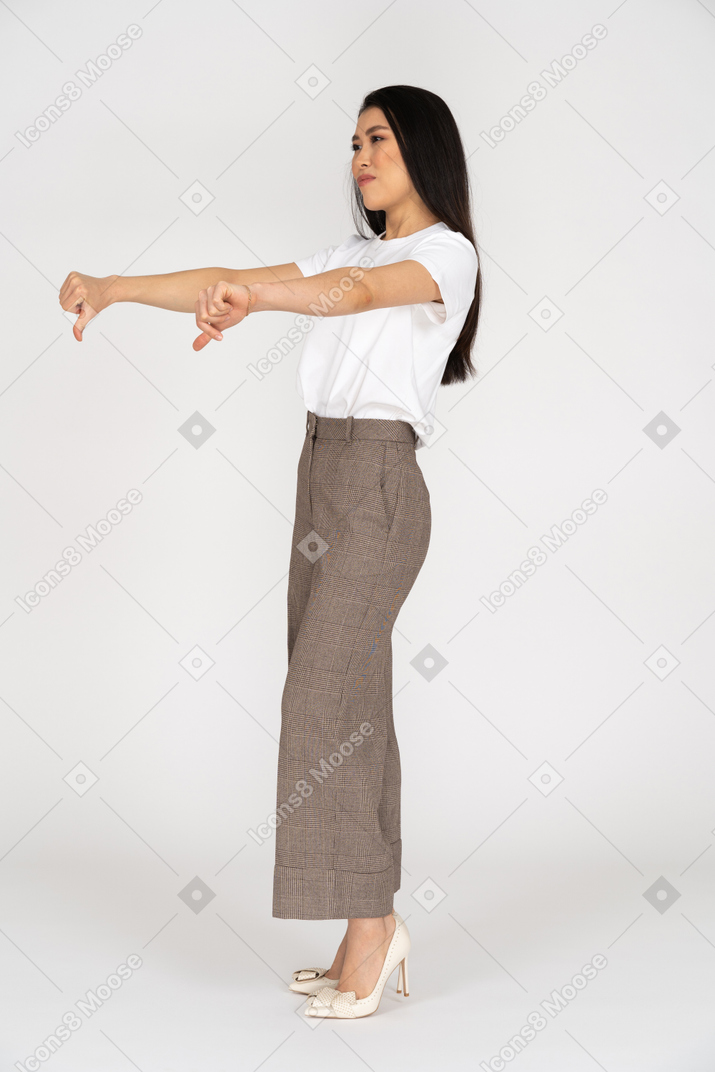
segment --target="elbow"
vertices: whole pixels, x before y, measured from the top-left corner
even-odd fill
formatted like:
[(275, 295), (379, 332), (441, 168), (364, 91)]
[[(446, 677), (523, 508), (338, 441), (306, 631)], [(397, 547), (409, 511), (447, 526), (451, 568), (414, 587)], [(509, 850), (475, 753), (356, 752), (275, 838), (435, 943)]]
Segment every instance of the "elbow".
[(373, 307), (376, 299), (374, 293), (367, 284), (363, 280), (358, 283), (356, 287), (357, 295), (357, 312), (367, 311)]

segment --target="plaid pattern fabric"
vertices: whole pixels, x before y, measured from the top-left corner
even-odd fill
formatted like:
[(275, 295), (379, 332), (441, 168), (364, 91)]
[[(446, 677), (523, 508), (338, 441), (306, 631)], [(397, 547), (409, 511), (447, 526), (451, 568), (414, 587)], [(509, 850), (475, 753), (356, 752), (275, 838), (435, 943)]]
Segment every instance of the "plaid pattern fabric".
[(430, 496), (415, 455), (415, 434), (409, 422), (386, 419), (322, 418), (308, 410), (306, 435), (298, 465), (296, 509), (288, 588), (288, 671), (282, 698), (282, 722), (279, 746), (273, 916), (281, 918), (340, 919), (387, 916), (401, 880), (400, 761), (392, 710), (392, 627), (426, 557), (431, 529)]

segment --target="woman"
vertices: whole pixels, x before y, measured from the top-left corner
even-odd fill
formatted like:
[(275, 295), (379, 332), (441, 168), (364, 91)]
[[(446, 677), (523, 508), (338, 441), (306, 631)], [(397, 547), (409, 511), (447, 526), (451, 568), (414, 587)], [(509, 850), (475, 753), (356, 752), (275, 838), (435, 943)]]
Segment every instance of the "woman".
[(59, 293), (62, 308), (80, 312), (73, 330), (78, 341), (88, 319), (114, 301), (132, 301), (195, 314), (201, 333), (193, 344), (197, 351), (248, 315), (275, 309), (314, 317), (298, 363), (297, 386), (307, 408), (306, 435), (300, 457), (288, 594), (288, 672), (282, 698), (282, 725), (279, 745), (273, 915), (280, 918), (348, 919), (347, 930), (330, 968), (294, 971), (291, 990), (312, 995), (304, 1011), (309, 1015), (356, 1018), (376, 1011), (387, 979), (399, 965), (398, 988), (407, 993), (407, 954), (411, 944), (405, 923), (393, 909), (393, 893), (401, 887), (400, 762), (392, 715), (392, 626), (426, 556), (431, 528), (430, 497), (414, 452), (429, 442), (438, 386), (464, 381), (476, 372), (469, 359), (480, 315), (481, 275), (472, 225), (466, 160), (456, 122), (442, 98), (412, 86), (392, 86), (371, 92), (362, 102), (352, 144), (354, 217), (365, 219), (373, 235), (357, 235), (296, 262), (253, 270), (201, 269), (147, 277), (94, 279), (71, 272)]

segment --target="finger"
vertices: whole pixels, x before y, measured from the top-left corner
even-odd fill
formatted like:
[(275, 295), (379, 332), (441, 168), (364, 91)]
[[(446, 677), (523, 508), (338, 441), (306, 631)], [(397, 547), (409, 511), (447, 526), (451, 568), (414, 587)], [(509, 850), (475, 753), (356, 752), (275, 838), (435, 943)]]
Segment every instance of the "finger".
[(207, 313), (211, 316), (215, 317), (224, 315), (229, 307), (222, 299), (222, 292), (219, 285), (215, 285), (208, 288), (207, 295)]
[(60, 296), (60, 304), (65, 311), (78, 311), (76, 307), (81, 296), (79, 292), (79, 287), (67, 292), (64, 299)]
[(232, 307), (230, 302), (233, 292), (230, 284), (221, 281), (208, 289), (208, 301), (207, 306), (209, 314), (213, 316), (218, 316), (231, 311)]
[(219, 330), (212, 325), (206, 308), (207, 300), (206, 291), (201, 291), (199, 299), (196, 303), (196, 321), (197, 327), (211, 339), (220, 335)]
[(82, 342), (84, 329), (91, 318), (89, 310), (86, 304), (84, 302), (72, 309), (72, 312), (77, 311), (78, 315), (73, 328), (76, 337)]
[(207, 290), (201, 290), (199, 292), (196, 304), (196, 312), (197, 318), (205, 319), (207, 314)]
[(73, 274), (71, 271), (64, 281), (60, 290), (59, 295), (60, 304), (64, 306), (64, 304), (73, 290), (75, 285), (73, 282)]
[[(223, 301), (220, 297), (221, 292), (232, 296), (233, 292), (230, 284), (220, 282), (210, 287), (205, 291), (200, 291), (200, 299), (202, 303), (202, 312), (201, 317), (202, 327), (204, 323), (217, 324), (217, 328), (231, 326), (236, 311), (230, 301)], [(204, 293), (206, 296), (204, 303), (203, 299)]]
[[(208, 314), (200, 308), (201, 301), (196, 301), (196, 326), (199, 330), (204, 332), (209, 339), (215, 339), (220, 333), (219, 328), (214, 328), (210, 321)], [(207, 344), (203, 343), (204, 347)]]
[(216, 327), (217, 331), (221, 328), (231, 326), (236, 311), (229, 307), (229, 312), (220, 312), (212, 313), (209, 304), (208, 310), (201, 320), (204, 322), (209, 323)]
[(210, 340), (206, 334), (202, 332), (193, 342), (192, 347), (195, 351), (199, 351), (205, 347)]
[[(80, 310), (80, 314), (73, 325), (73, 334), (78, 341), (83, 341), (83, 330), (86, 325), (87, 319), (83, 306)], [(82, 319), (84, 313), (84, 319)]]
[(210, 330), (210, 324), (208, 320), (207, 303), (207, 290), (201, 290), (195, 306), (196, 312), (196, 323), (202, 333), (208, 333)]
[(90, 320), (97, 315), (97, 310), (92, 307), (84, 298), (79, 298), (71, 310), (71, 312), (78, 312), (77, 320), (73, 326), (73, 335), (81, 342), (83, 338), (83, 332)]
[(211, 305), (210, 294), (212, 287), (207, 291), (201, 291), (198, 302), (201, 325), (209, 324), (216, 319), (224, 319), (227, 314), (224, 310), (218, 311)]
[(80, 299), (84, 298), (85, 294), (85, 287), (82, 281), (75, 278), (68, 277), (60, 292), (60, 298), (63, 308), (69, 311), (76, 311), (75, 307)]

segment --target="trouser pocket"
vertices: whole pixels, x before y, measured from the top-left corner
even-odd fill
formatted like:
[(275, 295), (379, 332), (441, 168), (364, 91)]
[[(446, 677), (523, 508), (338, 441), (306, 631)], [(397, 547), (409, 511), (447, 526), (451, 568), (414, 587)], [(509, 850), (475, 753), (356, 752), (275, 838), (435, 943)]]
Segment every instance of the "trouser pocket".
[(384, 510), (385, 521), (388, 534), (393, 524), (398, 504), (402, 477), (402, 462), (397, 443), (385, 440), (379, 485), (380, 494)]

